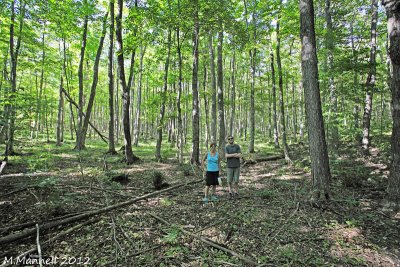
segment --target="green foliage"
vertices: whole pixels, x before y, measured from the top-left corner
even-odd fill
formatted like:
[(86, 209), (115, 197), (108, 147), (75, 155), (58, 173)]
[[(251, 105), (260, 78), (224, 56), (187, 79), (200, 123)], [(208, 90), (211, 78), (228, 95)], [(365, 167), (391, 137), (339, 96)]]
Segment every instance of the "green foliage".
[(162, 238), (162, 240), (164, 243), (171, 244), (173, 245), (178, 244), (178, 240), (181, 234), (179, 228), (175, 227), (172, 227), (167, 230), (167, 234)]

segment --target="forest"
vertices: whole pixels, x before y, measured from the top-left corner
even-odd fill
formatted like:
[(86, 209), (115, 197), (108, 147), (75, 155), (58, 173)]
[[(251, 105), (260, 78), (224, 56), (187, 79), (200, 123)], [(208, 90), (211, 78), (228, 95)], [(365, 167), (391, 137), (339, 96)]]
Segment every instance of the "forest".
[[(0, 266), (88, 265), (95, 266), (400, 266), (400, 0), (394, 0), (217, 0), (0, 0)], [(219, 184), (209, 202), (206, 190), (204, 160), (215, 148), (219, 159)], [(229, 141), (240, 146), (238, 194), (232, 195), (229, 182)]]

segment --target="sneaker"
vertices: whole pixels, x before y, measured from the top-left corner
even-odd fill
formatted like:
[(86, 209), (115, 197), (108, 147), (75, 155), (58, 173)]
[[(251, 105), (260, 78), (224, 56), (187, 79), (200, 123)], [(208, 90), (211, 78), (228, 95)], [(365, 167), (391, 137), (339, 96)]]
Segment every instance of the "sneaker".
[(203, 201), (206, 205), (208, 202), (208, 198), (206, 196), (204, 199), (203, 197)]
[(234, 195), (236, 198), (239, 197), (239, 193), (237, 192), (235, 193), (234, 194)]
[(233, 198), (233, 193), (231, 192), (229, 192), (229, 197), (232, 198)]
[(217, 197), (213, 195), (212, 197), (211, 195), (211, 201), (218, 201), (218, 198)]

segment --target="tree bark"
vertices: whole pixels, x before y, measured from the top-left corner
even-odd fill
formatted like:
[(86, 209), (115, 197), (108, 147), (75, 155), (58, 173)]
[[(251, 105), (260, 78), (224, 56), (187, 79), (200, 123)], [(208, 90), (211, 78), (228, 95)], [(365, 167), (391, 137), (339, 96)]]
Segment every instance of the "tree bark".
[(162, 160), (161, 153), (162, 135), (164, 124), (165, 107), (167, 95), (168, 81), (169, 61), (170, 61), (171, 39), (171, 31), (169, 28), (168, 32), (167, 43), (168, 48), (167, 49), (167, 55), (165, 63), (164, 72), (164, 82), (163, 89), (161, 95), (161, 101), (162, 101), (159, 115), (159, 119), (157, 129), (157, 141), (156, 146), (155, 157), (157, 161), (161, 161)]
[(110, 0), (110, 5), (109, 9), (110, 15), (110, 28), (109, 36), (110, 42), (108, 54), (108, 77), (109, 101), (109, 124), (108, 128), (109, 132), (109, 148), (108, 153), (112, 154), (116, 154), (115, 145), (115, 141), (114, 132), (115, 128), (114, 115), (114, 83), (113, 64), (114, 42), (114, 0)]
[(236, 94), (236, 69), (236, 50), (233, 51), (232, 68), (232, 75), (231, 80), (232, 78), (231, 97), (231, 113), (230, 124), (229, 133), (232, 137), (234, 134), (235, 121), (236, 113), (236, 108), (235, 104)]
[(95, 98), (97, 84), (98, 82), (98, 73), (100, 58), (102, 51), (103, 46), (107, 28), (107, 24), (108, 12), (107, 12), (103, 20), (103, 25), (102, 32), (99, 43), (99, 47), (98, 47), (94, 65), (93, 68), (93, 79), (89, 98), (86, 113), (81, 130), (80, 136), (80, 143), (79, 147), (81, 148), (85, 148), (85, 143), (87, 131), (89, 123)]
[[(83, 101), (84, 96), (83, 73), (83, 68), (85, 52), (87, 35), (88, 21), (88, 15), (85, 15), (84, 20), (82, 40), (80, 54), (80, 58), (78, 72), (79, 87), (78, 108), (78, 120), (76, 140), (76, 144), (75, 149), (80, 150), (84, 149), (84, 146), (81, 141), (83, 137), (82, 136), (83, 119), (84, 99)], [(84, 0), (82, 5), (86, 6), (87, 1), (85, 0)]]
[[(287, 146), (286, 130), (285, 115), (284, 104), (283, 95), (284, 97), (283, 88), (283, 79), (280, 52), (280, 15), (279, 13), (276, 28), (277, 40), (276, 51), (277, 57), (278, 77), (279, 91), (280, 113), (280, 123), (281, 129), (280, 129), (282, 136), (282, 143), (284, 151), (284, 154), (286, 162), (291, 162), (288, 145)], [(281, 4), (282, 4), (282, 0), (281, 0)]]
[(198, 4), (198, 0), (193, 0), (194, 14), (194, 21), (193, 44), (193, 55), (192, 78), (192, 150), (191, 161), (192, 163), (200, 165), (199, 137), (199, 111), (200, 113), (199, 106), (198, 77), (198, 65), (199, 53), (198, 49), (199, 43), (199, 31)]
[(10, 82), (11, 92), (8, 96), (9, 104), (7, 104), (6, 112), (7, 128), (7, 136), (5, 154), (5, 160), (7, 161), (9, 155), (15, 155), (14, 146), (15, 118), (16, 120), (16, 107), (15, 98), (17, 91), (17, 72), (18, 56), (19, 56), (22, 37), (22, 32), (25, 13), (25, 7), (26, 3), (24, 1), (20, 1), (20, 13), (19, 30), (18, 37), (16, 45), (14, 50), (14, 38), (15, 10), (15, 0), (12, 0), (11, 5), (11, 12), (10, 35), (10, 52), (11, 74)]
[(225, 145), (226, 141), (225, 130), (224, 104), (223, 85), (223, 62), (222, 58), (223, 44), (223, 34), (222, 23), (220, 23), (220, 30), (218, 33), (218, 46), (217, 50), (218, 54), (217, 64), (218, 72), (218, 113), (219, 135), (219, 153), (221, 159), (225, 158)]
[(64, 105), (63, 90), (63, 77), (61, 74), (60, 81), (59, 94), (58, 113), (57, 119), (56, 138), (56, 145), (60, 147), (63, 141), (62, 138), (62, 124), (63, 122), (62, 117)]
[(138, 83), (137, 94), (136, 115), (134, 123), (134, 145), (138, 147), (139, 141), (139, 137), (141, 129), (141, 112), (142, 92), (142, 87), (143, 67), (143, 59), (145, 54), (146, 48), (145, 46), (141, 45), (139, 72), (139, 78)]
[(388, 51), (390, 58), (392, 70), (392, 74), (390, 86), (392, 95), (392, 117), (393, 121), (391, 145), (392, 147), (392, 154), (391, 165), (387, 188), (388, 198), (394, 201), (400, 201), (400, 2), (393, 0), (383, 0), (382, 2), (386, 10), (388, 21), (388, 32), (389, 42), (390, 42)]
[[(178, 161), (181, 165), (183, 162), (183, 124), (182, 120), (181, 101), (181, 97), (183, 88), (182, 79), (183, 81), (182, 72), (182, 59), (181, 48), (180, 35), (180, 31), (179, 26), (176, 31), (177, 37), (177, 45), (178, 61), (179, 75), (178, 86), (178, 90), (176, 98), (177, 117), (178, 127), (178, 138), (177, 142), (178, 148)], [(180, 14), (180, 1), (178, 0), (178, 8)]]
[(302, 76), (305, 99), (306, 113), (310, 154), (314, 194), (313, 199), (319, 200), (323, 191), (325, 198), (330, 199), (330, 184), (331, 178), (328, 154), (325, 138), (325, 133), (321, 106), (320, 91), (318, 81), (318, 64), (316, 50), (316, 46), (314, 22), (314, 9), (312, 0), (300, 0), (300, 31), (302, 46), (301, 58)]
[(330, 0), (326, 0), (325, 13), (327, 29), (326, 40), (326, 46), (328, 50), (328, 69), (329, 79), (330, 103), (330, 112), (328, 113), (332, 115), (332, 121), (328, 123), (330, 123), (332, 146), (337, 149), (339, 145), (338, 116), (338, 102), (335, 82), (334, 79), (334, 39), (333, 26), (331, 14), (331, 5)]
[(273, 126), (273, 131), (275, 148), (279, 148), (278, 130), (277, 121), (277, 115), (276, 96), (276, 81), (275, 76), (274, 59), (274, 55), (272, 51), (271, 51), (270, 55), (271, 59), (271, 66), (272, 86), (272, 91), (273, 115), (273, 122), (272, 120)]
[(217, 138), (217, 97), (216, 84), (215, 65), (214, 52), (212, 34), (210, 31), (209, 36), (209, 46), (210, 64), (210, 68), (211, 90), (212, 99), (211, 104), (211, 142), (216, 142)]
[(369, 154), (370, 138), (370, 129), (372, 110), (373, 93), (375, 85), (376, 73), (376, 65), (377, 33), (376, 34), (378, 13), (377, 14), (378, 5), (377, 0), (372, 0), (371, 5), (371, 11), (372, 15), (371, 24), (370, 47), (371, 45), (370, 54), (370, 59), (369, 63), (370, 67), (366, 83), (366, 94), (364, 110), (363, 121), (363, 126), (362, 149), (364, 154), (367, 155)]
[(119, 70), (119, 81), (121, 86), (122, 94), (123, 110), (122, 114), (123, 124), (124, 137), (125, 153), (125, 160), (128, 165), (139, 159), (133, 154), (132, 147), (130, 128), (129, 108), (130, 106), (130, 93), (127, 87), (125, 77), (124, 59), (123, 50), (122, 27), (123, 0), (118, 0), (118, 12), (116, 18), (116, 29), (117, 51), (117, 55)]

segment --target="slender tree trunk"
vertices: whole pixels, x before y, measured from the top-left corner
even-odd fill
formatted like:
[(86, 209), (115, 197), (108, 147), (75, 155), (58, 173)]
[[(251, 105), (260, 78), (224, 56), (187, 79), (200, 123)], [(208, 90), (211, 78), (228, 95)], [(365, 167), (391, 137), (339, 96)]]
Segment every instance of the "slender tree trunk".
[(235, 79), (236, 71), (236, 50), (233, 51), (232, 68), (232, 79), (231, 100), (231, 111), (230, 126), (229, 133), (232, 137), (234, 134), (234, 129), (236, 113), (235, 98), (236, 98), (235, 94), (236, 88), (236, 77)]
[(209, 46), (210, 64), (210, 68), (211, 90), (212, 99), (211, 104), (211, 142), (216, 142), (217, 138), (217, 97), (216, 84), (215, 65), (214, 52), (212, 34), (210, 31), (209, 38)]
[(334, 37), (332, 20), (331, 15), (331, 5), (330, 0), (326, 0), (325, 13), (326, 21), (327, 25), (326, 44), (328, 51), (328, 57), (327, 61), (328, 65), (329, 80), (330, 102), (330, 114), (332, 114), (331, 131), (331, 135), (332, 145), (335, 149), (339, 147), (339, 142), (338, 119), (337, 120), (338, 113), (338, 102), (336, 90), (336, 86), (334, 80)]
[[(181, 165), (183, 162), (183, 132), (181, 104), (181, 97), (183, 88), (182, 79), (183, 81), (182, 72), (182, 58), (181, 49), (180, 34), (180, 30), (178, 26), (176, 33), (177, 35), (177, 45), (178, 61), (179, 75), (178, 86), (178, 90), (176, 98), (177, 117), (178, 125), (178, 138), (177, 142), (178, 146), (178, 160)], [(178, 7), (180, 13), (180, 1), (178, 1)]]
[(373, 91), (374, 91), (376, 75), (376, 64), (377, 32), (376, 34), (378, 13), (377, 14), (378, 5), (377, 0), (372, 0), (371, 5), (371, 12), (372, 16), (371, 25), (371, 32), (370, 43), (371, 47), (370, 52), (370, 68), (366, 83), (366, 90), (367, 90), (366, 94), (364, 110), (363, 121), (363, 126), (362, 149), (364, 154), (367, 155), (369, 154), (370, 138), (370, 129), (372, 109)]
[(382, 0), (383, 4), (385, 7), (388, 19), (388, 34), (390, 45), (389, 43), (388, 55), (389, 53), (392, 69), (392, 74), (390, 86), (392, 94), (392, 117), (393, 121), (391, 145), (392, 149), (391, 167), (389, 176), (387, 190), (389, 200), (400, 202), (400, 124), (400, 2), (393, 0)]
[(305, 101), (307, 122), (312, 174), (314, 192), (313, 196), (316, 200), (320, 200), (320, 195), (323, 191), (325, 198), (330, 199), (330, 183), (331, 179), (329, 163), (322, 112), (321, 105), (319, 84), (318, 83), (318, 64), (316, 50), (316, 46), (314, 22), (314, 9), (312, 0), (300, 0), (300, 30), (302, 45), (302, 50), (301, 54), (302, 60), (302, 73), (303, 85), (305, 96)]
[(108, 11), (104, 17), (103, 22), (102, 34), (100, 38), (99, 45), (98, 49), (97, 50), (95, 61), (93, 68), (93, 79), (89, 98), (87, 108), (82, 127), (80, 135), (81, 135), (80, 139), (80, 143), (79, 147), (82, 148), (80, 149), (85, 148), (85, 141), (90, 118), (95, 98), (97, 84), (98, 82), (98, 73), (100, 58), (102, 51), (103, 46), (107, 28), (107, 25)]
[(62, 119), (64, 106), (63, 89), (63, 75), (61, 75), (60, 80), (59, 96), (58, 111), (57, 121), (56, 138), (56, 145), (60, 147), (63, 141), (62, 138), (62, 131), (63, 117)]
[(6, 105), (7, 107), (6, 117), (7, 121), (7, 137), (5, 153), (5, 160), (8, 161), (8, 156), (16, 154), (14, 150), (14, 134), (15, 130), (16, 108), (16, 103), (15, 98), (17, 91), (17, 66), (21, 43), (22, 37), (22, 31), (24, 22), (25, 6), (25, 2), (20, 0), (20, 13), (19, 30), (18, 37), (16, 45), (14, 50), (14, 35), (15, 13), (15, 0), (12, 0), (11, 5), (11, 12), (10, 35), (10, 52), (11, 74), (10, 82), (11, 92), (8, 96), (9, 104)]
[[(83, 29), (82, 41), (81, 45), (80, 58), (78, 72), (79, 87), (78, 110), (78, 123), (76, 139), (76, 144), (75, 149), (80, 150), (84, 149), (84, 147), (82, 143), (82, 136), (83, 116), (84, 102), (83, 98), (84, 98), (83, 72), (83, 68), (85, 52), (87, 35), (88, 21), (88, 15), (85, 15)], [(86, 0), (84, 0), (83, 3), (84, 7), (86, 7)]]
[(141, 112), (142, 92), (142, 86), (143, 66), (143, 59), (145, 54), (146, 48), (146, 47), (142, 45), (141, 48), (140, 60), (139, 71), (139, 75), (137, 93), (136, 115), (134, 125), (134, 145), (138, 147), (141, 128)]
[(353, 110), (353, 118), (354, 122), (353, 126), (356, 132), (359, 128), (359, 115), (360, 111), (359, 100), (359, 92), (358, 87), (359, 89), (358, 72), (358, 60), (355, 47), (354, 38), (353, 27), (353, 23), (352, 21), (350, 25), (351, 45), (352, 49), (353, 65), (353, 72), (354, 70), (353, 78), (354, 88), (355, 102)]
[(119, 79), (122, 91), (123, 111), (122, 115), (123, 123), (124, 136), (125, 154), (126, 163), (131, 164), (138, 159), (133, 153), (132, 148), (130, 128), (129, 108), (130, 106), (130, 93), (127, 87), (125, 78), (124, 59), (123, 51), (122, 26), (123, 1), (124, 0), (118, 0), (118, 12), (116, 18), (116, 29), (117, 51), (117, 55), (119, 70)]
[(191, 163), (200, 165), (199, 137), (199, 103), (198, 80), (198, 65), (199, 53), (198, 49), (199, 43), (199, 29), (198, 6), (198, 0), (194, 0), (193, 3), (195, 9), (194, 14), (194, 21), (193, 44), (193, 56), (192, 79), (192, 148)]
[(283, 95), (284, 97), (283, 88), (283, 79), (280, 52), (280, 15), (278, 15), (278, 19), (276, 27), (277, 39), (276, 51), (277, 57), (278, 76), (279, 90), (280, 113), (280, 119), (281, 129), (280, 129), (282, 136), (282, 143), (284, 151), (284, 154), (286, 162), (291, 162), (288, 145), (287, 146), (286, 130), (285, 115), (284, 104)]
[(165, 105), (167, 96), (168, 80), (169, 63), (170, 59), (171, 41), (171, 31), (169, 28), (168, 32), (167, 43), (168, 48), (167, 49), (167, 55), (165, 63), (164, 72), (164, 82), (163, 89), (161, 93), (161, 101), (162, 101), (159, 115), (159, 119), (157, 129), (157, 141), (156, 146), (155, 157), (157, 161), (161, 161), (161, 154), (162, 134), (162, 130), (164, 126)]
[(210, 141), (210, 136), (209, 117), (209, 104), (207, 92), (207, 71), (205, 63), (204, 65), (204, 69), (203, 74), (204, 72), (203, 83), (203, 89), (204, 105), (205, 123), (205, 144), (206, 148), (208, 148)]
[(113, 64), (114, 42), (114, 0), (110, 0), (109, 10), (110, 14), (110, 21), (109, 36), (110, 42), (108, 54), (108, 78), (109, 100), (109, 124), (108, 129), (109, 133), (108, 138), (109, 136), (109, 146), (108, 153), (113, 154), (117, 154), (115, 147), (115, 139), (114, 132), (115, 128), (114, 115), (114, 83)]
[[(252, 73), (251, 82), (250, 103), (250, 139), (249, 146), (248, 150), (250, 154), (255, 152), (254, 148), (255, 132), (255, 101), (254, 97), (255, 91), (255, 85), (256, 65), (256, 48), (251, 51), (250, 49), (251, 67)], [(255, 24), (254, 26), (254, 32), (255, 30)], [(253, 16), (253, 21), (254, 19), (254, 14)], [(254, 38), (255, 40), (255, 35)]]
[(223, 31), (221, 23), (220, 26), (221, 27), (219, 32), (218, 33), (218, 50), (217, 48), (218, 56), (217, 62), (218, 74), (218, 80), (217, 84), (218, 88), (218, 114), (219, 134), (219, 154), (222, 159), (225, 158), (225, 151), (224, 149), (226, 140), (225, 131), (225, 126), (224, 107), (223, 84), (223, 63), (222, 59), (223, 43)]
[(277, 121), (277, 115), (276, 96), (276, 85), (275, 76), (274, 59), (274, 55), (272, 51), (271, 51), (270, 55), (271, 59), (271, 66), (272, 86), (272, 93), (273, 113), (273, 131), (275, 148), (279, 148), (278, 130)]

